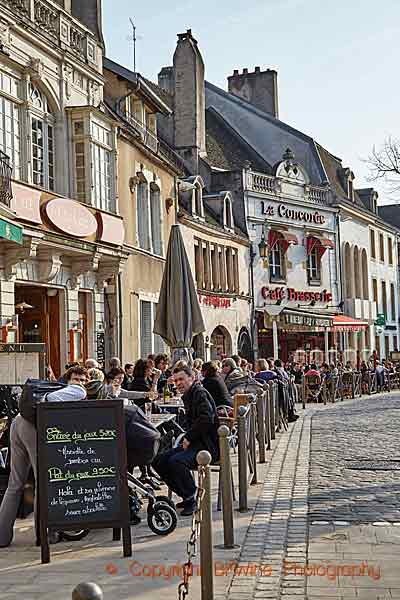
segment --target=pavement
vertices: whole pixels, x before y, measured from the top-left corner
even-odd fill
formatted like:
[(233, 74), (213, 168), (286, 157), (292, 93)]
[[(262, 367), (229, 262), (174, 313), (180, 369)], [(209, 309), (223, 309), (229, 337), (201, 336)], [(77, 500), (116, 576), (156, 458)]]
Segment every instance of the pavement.
[[(232, 551), (217, 547), (223, 543), (222, 514), (216, 511), (218, 476), (213, 473), (214, 600), (276, 599), (289, 600), (356, 599), (361, 600), (400, 600), (400, 483), (399, 479), (400, 459), (400, 396), (398, 392), (341, 402), (331, 405), (308, 405), (305, 411), (297, 409), (301, 417), (285, 432), (278, 434), (264, 465), (258, 465), (258, 484), (249, 487), (249, 512), (234, 514), (235, 542), (240, 546)], [(111, 541), (111, 532), (106, 530), (93, 531), (81, 542), (60, 543), (51, 547), (52, 559), (50, 565), (40, 565), (40, 551), (33, 546), (33, 519), (18, 521), (14, 543), (8, 550), (0, 550), (0, 600), (71, 600), (72, 589), (82, 581), (94, 581), (101, 586), (105, 600), (145, 600), (162, 596), (163, 600), (176, 598), (190, 530), (191, 518), (180, 518), (177, 530), (167, 537), (156, 536), (148, 528), (144, 518), (139, 526), (133, 528), (134, 556), (124, 560), (120, 543)], [(200, 599), (199, 557), (196, 557), (189, 598)], [(237, 480), (237, 455), (232, 455), (235, 479)]]

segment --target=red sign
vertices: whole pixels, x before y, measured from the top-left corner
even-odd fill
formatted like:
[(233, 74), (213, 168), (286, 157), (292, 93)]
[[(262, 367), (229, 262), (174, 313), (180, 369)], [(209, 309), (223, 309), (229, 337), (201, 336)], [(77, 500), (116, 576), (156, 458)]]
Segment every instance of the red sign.
[(90, 210), (81, 204), (72, 200), (63, 198), (56, 198), (49, 201), (45, 206), (45, 214), (52, 225), (61, 232), (77, 237), (82, 238), (93, 235), (97, 230), (97, 220)]
[(267, 300), (272, 300), (274, 301), (287, 299), (290, 302), (319, 302), (328, 303), (332, 301), (332, 294), (326, 290), (319, 292), (296, 290), (293, 288), (287, 288), (281, 287), (272, 289), (264, 286), (261, 290), (262, 297)]
[(205, 306), (212, 306), (215, 308), (231, 308), (231, 298), (225, 298), (218, 296), (199, 295), (199, 303)]

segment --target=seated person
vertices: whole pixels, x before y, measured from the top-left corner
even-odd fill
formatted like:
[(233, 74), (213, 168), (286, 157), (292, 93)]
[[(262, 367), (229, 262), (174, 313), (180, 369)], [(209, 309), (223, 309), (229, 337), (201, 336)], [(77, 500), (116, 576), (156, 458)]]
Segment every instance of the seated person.
[(211, 394), (216, 406), (226, 406), (233, 407), (233, 405), (231, 397), (223, 379), (218, 373), (218, 369), (215, 362), (207, 362), (202, 365), (202, 373), (203, 377), (202, 382), (203, 387)]
[(126, 363), (124, 368), (125, 376), (122, 384), (122, 388), (127, 390), (131, 390), (130, 386), (133, 381), (134, 364), (130, 363)]
[(182, 502), (175, 506), (182, 509), (181, 516), (191, 516), (196, 508), (195, 500), (196, 486), (191, 470), (197, 468), (196, 456), (199, 451), (206, 450), (210, 453), (213, 461), (218, 460), (219, 456), (218, 426), (219, 422), (216, 407), (214, 401), (207, 390), (199, 383), (195, 381), (195, 376), (189, 366), (182, 366), (174, 369), (174, 378), (176, 387), (181, 394), (185, 406), (187, 429), (181, 446), (167, 451), (158, 455), (153, 463), (153, 467), (170, 489), (182, 498)]
[(277, 379), (278, 376), (277, 373), (270, 368), (267, 360), (263, 359), (257, 359), (255, 365), (256, 372), (255, 379), (259, 380), (265, 383), (271, 380)]

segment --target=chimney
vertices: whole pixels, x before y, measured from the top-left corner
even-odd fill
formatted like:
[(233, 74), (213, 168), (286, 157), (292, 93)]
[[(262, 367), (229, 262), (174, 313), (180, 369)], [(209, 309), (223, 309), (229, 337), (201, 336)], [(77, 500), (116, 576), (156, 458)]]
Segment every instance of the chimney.
[(205, 99), (204, 66), (203, 60), (196, 41), (190, 29), (186, 33), (178, 34), (178, 41), (173, 60), (174, 86), (175, 93), (174, 112), (174, 123), (175, 147), (180, 151), (182, 156), (191, 162), (194, 172), (198, 172), (198, 158), (206, 154), (205, 135)]
[[(96, 36), (100, 43), (104, 46), (104, 42), (102, 30), (102, 0), (69, 0), (68, 2), (71, 7), (71, 11), (73, 16), (84, 24)], [(67, 5), (67, 0), (65, 0), (65, 1)]]
[(174, 94), (174, 75), (173, 66), (163, 67), (158, 75), (158, 84), (163, 90), (167, 92), (173, 96)]
[(277, 118), (279, 117), (278, 106), (277, 71), (269, 69), (263, 71), (257, 66), (254, 71), (249, 73), (246, 67), (241, 75), (236, 68), (228, 80), (228, 92), (247, 101), (259, 109)]

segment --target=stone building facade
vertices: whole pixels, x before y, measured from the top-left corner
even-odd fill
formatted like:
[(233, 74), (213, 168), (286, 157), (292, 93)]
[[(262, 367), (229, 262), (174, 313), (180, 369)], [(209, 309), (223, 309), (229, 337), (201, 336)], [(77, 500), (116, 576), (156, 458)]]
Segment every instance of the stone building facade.
[(101, 29), (101, 8), (99, 0), (55, 2), (51, 0), (0, 0), (0, 150), (6, 154), (12, 166), (12, 199), (2, 204), (1, 218), (12, 232), (0, 238), (0, 315), (5, 339), (9, 327), (11, 337), (22, 342), (46, 342), (48, 350), (48, 362), (58, 376), (68, 360), (84, 360), (88, 355), (105, 362), (105, 341), (111, 334), (109, 317), (103, 289), (121, 269), (129, 254), (124, 248), (124, 224), (119, 212), (116, 180), (117, 166), (117, 121), (103, 104), (103, 59), (104, 47)]

